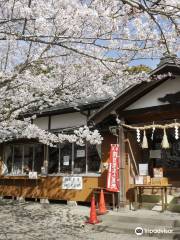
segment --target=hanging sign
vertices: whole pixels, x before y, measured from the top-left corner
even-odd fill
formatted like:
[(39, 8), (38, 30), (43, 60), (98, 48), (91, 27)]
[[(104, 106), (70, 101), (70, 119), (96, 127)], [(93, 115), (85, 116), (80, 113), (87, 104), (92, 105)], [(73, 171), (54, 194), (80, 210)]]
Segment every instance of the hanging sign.
[(108, 191), (117, 192), (119, 192), (119, 144), (111, 144), (110, 155), (110, 156), (108, 167), (107, 182), (107, 187), (106, 187)]

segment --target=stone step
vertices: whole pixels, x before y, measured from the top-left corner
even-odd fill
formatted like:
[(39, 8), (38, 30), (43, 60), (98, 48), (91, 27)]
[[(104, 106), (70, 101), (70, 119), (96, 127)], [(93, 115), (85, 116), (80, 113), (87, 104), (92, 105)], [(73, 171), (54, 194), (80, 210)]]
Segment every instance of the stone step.
[[(131, 219), (125, 218), (121, 221), (116, 221), (118, 220), (117, 218), (112, 220), (112, 219), (108, 221), (107, 220), (105, 221), (104, 217), (105, 216), (101, 217), (102, 221), (102, 223), (95, 225), (94, 228), (97, 231), (110, 233), (123, 234), (128, 234), (132, 235), (133, 240), (136, 235), (135, 230), (136, 228), (136, 231), (144, 229), (143, 230), (143, 234), (141, 235), (148, 237), (156, 237), (156, 239), (180, 239), (180, 227), (176, 227), (165, 225), (163, 227), (162, 223), (158, 222), (158, 224), (154, 225), (156, 224), (151, 225), (151, 224), (142, 223), (142, 219), (137, 222), (136, 220), (134, 223), (135, 218)], [(157, 233), (157, 231), (164, 231), (165, 228), (166, 233)], [(147, 219), (144, 221), (148, 222)]]
[(136, 216), (117, 215), (110, 215), (106, 214), (106, 215), (101, 216), (102, 221), (105, 222), (110, 222), (125, 223), (130, 223), (143, 224), (155, 226), (163, 226), (172, 227), (177, 226), (175, 227), (180, 227), (180, 219), (175, 219), (177, 220), (165, 218), (158, 218), (158, 216), (153, 217), (149, 217), (147, 218), (143, 216), (142, 217)]

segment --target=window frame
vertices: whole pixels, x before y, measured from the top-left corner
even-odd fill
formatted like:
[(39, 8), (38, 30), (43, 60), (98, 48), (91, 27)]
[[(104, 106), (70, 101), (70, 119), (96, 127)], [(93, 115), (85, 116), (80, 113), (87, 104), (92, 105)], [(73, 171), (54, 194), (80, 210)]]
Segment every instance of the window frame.
[[(7, 159), (5, 159), (6, 154), (5, 151), (6, 147), (8, 146), (12, 147), (12, 151), (11, 166), (11, 171), (6, 175), (13, 176), (27, 176), (28, 174), (24, 172), (25, 150), (25, 146), (27, 146), (29, 145), (33, 147), (33, 156), (32, 167), (32, 171), (34, 171), (34, 169), (35, 163), (34, 165), (35, 159), (35, 146), (39, 145), (43, 145), (40, 143), (9, 143), (11, 144), (7, 144), (4, 146), (3, 157), (5, 161), (6, 166), (7, 164)], [(89, 160), (88, 155), (88, 144), (91, 144), (87, 142), (86, 142), (84, 146), (85, 154), (85, 172), (79, 173), (75, 173), (74, 170), (75, 150), (75, 143), (71, 143), (72, 147), (72, 154), (71, 169), (71, 173), (65, 172), (61, 172), (61, 158), (62, 154), (60, 145), (62, 144), (60, 143), (58, 143), (58, 157), (57, 162), (58, 160), (58, 169), (57, 173), (51, 173), (47, 172), (47, 175), (52, 176), (63, 175), (67, 175), (69, 174), (81, 176), (84, 175), (95, 175), (99, 174), (98, 170), (93, 172), (91, 171), (87, 171), (89, 170), (88, 161)], [(19, 174), (15, 174), (14, 171), (14, 148), (15, 146), (19, 146), (21, 145), (22, 147), (22, 154), (21, 169), (21, 173)], [(48, 161), (48, 165), (50, 160), (49, 157), (49, 153), (50, 151), (49, 146), (47, 146), (43, 144), (44, 148), (44, 161), (45, 159)], [(101, 151), (100, 158), (100, 163), (101, 165), (102, 153), (102, 145), (100, 144)], [(37, 174), (41, 174), (41, 171), (40, 173)]]
[[(32, 171), (34, 171), (35, 153), (35, 147), (38, 145), (43, 145), (43, 148), (45, 148), (45, 145), (40, 143), (9, 143), (11, 144), (6, 144), (3, 151), (4, 152), (3, 154), (3, 158), (5, 162), (4, 162), (6, 165), (7, 167), (7, 159), (5, 159), (5, 150), (7, 146), (13, 147), (12, 148), (12, 154), (11, 165), (10, 163), (11, 167), (11, 171), (6, 175), (11, 176), (27, 176), (28, 174), (24, 172), (24, 160), (25, 152), (24, 150), (25, 146), (29, 146), (28, 145), (33, 147), (33, 156), (32, 167)], [(14, 162), (15, 164), (14, 157), (14, 148), (18, 146), (22, 146), (22, 151), (21, 168), (21, 173), (19, 174), (15, 174), (14, 171), (14, 165), (15, 167)], [(44, 157), (45, 159), (45, 154)]]
[[(72, 153), (71, 170), (71, 174), (78, 175), (78, 176), (83, 175), (97, 174), (99, 173), (98, 170), (96, 172), (88, 171), (89, 167), (88, 166), (88, 144), (90, 143), (86, 142), (84, 146), (85, 152), (85, 172), (81, 173), (75, 173), (74, 170), (75, 151), (75, 143), (72, 143)], [(61, 155), (62, 157), (61, 149), (60, 147), (61, 143), (59, 143), (58, 150), (58, 172), (56, 173), (49, 173), (48, 171), (48, 175), (52, 176), (55, 175), (65, 175), (69, 173), (67, 172), (68, 173), (61, 172)], [(102, 153), (102, 144), (100, 144), (101, 151), (100, 158), (100, 163), (101, 165)], [(48, 156), (48, 162), (50, 161), (49, 157), (49, 153)]]

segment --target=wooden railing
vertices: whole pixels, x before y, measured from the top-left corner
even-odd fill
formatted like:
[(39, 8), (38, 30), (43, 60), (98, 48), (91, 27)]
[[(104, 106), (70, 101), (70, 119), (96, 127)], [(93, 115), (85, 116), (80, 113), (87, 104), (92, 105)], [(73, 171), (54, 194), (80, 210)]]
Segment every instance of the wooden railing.
[(134, 173), (134, 168), (135, 170), (135, 175), (138, 175), (139, 173), (139, 172), (136, 161), (132, 148), (131, 144), (129, 140), (130, 139), (125, 139), (124, 142), (127, 143), (130, 151), (130, 154), (128, 153), (127, 152), (128, 156), (127, 156), (130, 161), (130, 168), (131, 166), (131, 162), (133, 166), (133, 169), (131, 169)]

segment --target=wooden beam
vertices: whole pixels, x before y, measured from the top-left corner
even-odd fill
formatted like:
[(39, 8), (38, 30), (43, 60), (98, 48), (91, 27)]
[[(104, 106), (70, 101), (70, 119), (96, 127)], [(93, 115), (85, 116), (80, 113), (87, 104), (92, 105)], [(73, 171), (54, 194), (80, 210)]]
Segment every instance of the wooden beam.
[[(122, 111), (131, 104), (158, 86), (170, 78), (171, 77), (166, 77), (166, 78), (159, 80), (155, 80), (151, 82), (143, 82), (140, 84), (138, 84), (127, 89), (123, 91), (113, 100), (107, 104), (102, 107), (99, 111), (90, 118), (90, 121), (94, 121), (96, 125), (102, 121), (110, 115), (112, 111)], [(120, 115), (119, 117), (124, 117)]]
[(176, 119), (180, 119), (180, 104), (168, 104), (166, 105), (158, 106), (140, 109), (130, 110), (119, 112), (117, 113), (122, 116), (123, 116), (127, 123), (131, 123), (135, 124), (137, 123), (139, 124), (145, 122), (150, 122), (157, 121), (155, 122), (162, 121)]

